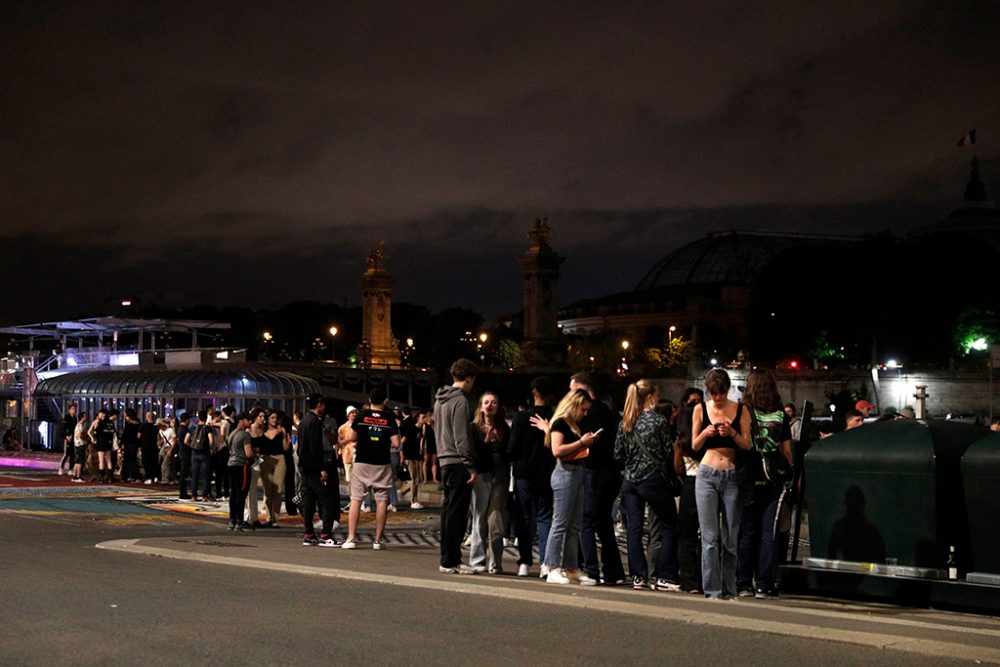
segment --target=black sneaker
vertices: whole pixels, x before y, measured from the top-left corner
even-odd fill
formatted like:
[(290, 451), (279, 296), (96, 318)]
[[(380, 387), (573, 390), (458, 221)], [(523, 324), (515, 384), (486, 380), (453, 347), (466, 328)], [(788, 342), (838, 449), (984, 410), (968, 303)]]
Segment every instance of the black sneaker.
[(191, 500), (192, 496), (188, 494), (182, 494), (184, 495), (179, 495), (179, 499), (182, 500)]
[(635, 576), (632, 578), (633, 586), (633, 590), (648, 590), (649, 586), (646, 580), (639, 576)]
[(314, 535), (304, 535), (303, 540), (303, 546), (318, 546), (319, 542), (318, 538)]

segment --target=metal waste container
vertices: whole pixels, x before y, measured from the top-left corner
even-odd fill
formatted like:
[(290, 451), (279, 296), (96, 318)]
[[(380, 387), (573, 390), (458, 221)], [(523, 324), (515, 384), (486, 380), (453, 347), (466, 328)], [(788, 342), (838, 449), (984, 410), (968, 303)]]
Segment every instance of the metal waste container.
[(970, 582), (1000, 585), (1000, 433), (991, 433), (970, 446), (962, 459), (961, 466), (970, 535), (971, 570), (967, 578)]
[(969, 536), (960, 465), (962, 456), (973, 442), (983, 437), (982, 428), (949, 421), (907, 419), (872, 423), (816, 442), (805, 456), (806, 493), (809, 505), (810, 558), (805, 565), (886, 574), (945, 579), (949, 547), (955, 545), (961, 571), (967, 569)]

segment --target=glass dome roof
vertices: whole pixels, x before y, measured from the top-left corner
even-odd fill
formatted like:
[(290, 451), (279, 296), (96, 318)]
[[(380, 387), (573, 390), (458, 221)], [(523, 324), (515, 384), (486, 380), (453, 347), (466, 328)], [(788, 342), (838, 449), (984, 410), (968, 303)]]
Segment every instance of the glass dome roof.
[(127, 396), (169, 395), (180, 396), (223, 395), (269, 398), (302, 397), (320, 390), (319, 385), (313, 380), (291, 373), (275, 371), (248, 370), (244, 371), (225, 370), (221, 371), (96, 371), (72, 372), (40, 382), (35, 392), (53, 395)]
[(773, 258), (792, 247), (802, 244), (805, 239), (787, 235), (728, 231), (715, 233), (682, 247), (659, 260), (642, 279), (636, 290), (687, 285), (712, 284), (749, 285)]

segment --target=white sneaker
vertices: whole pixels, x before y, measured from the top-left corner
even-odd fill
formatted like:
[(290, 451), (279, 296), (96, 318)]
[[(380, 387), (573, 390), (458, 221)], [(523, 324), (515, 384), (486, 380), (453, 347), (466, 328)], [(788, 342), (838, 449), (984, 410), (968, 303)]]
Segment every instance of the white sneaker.
[(412, 510), (420, 510), (424, 508), (424, 507), (421, 503), (417, 502), (412, 502), (410, 506), (411, 511)]
[(595, 586), (599, 583), (597, 580), (589, 576), (584, 573), (577, 579), (577, 583), (584, 586)]
[(526, 564), (522, 564), (518, 566), (517, 577), (529, 577), (529, 566)]
[(366, 513), (371, 511), (369, 505), (365, 503), (364, 502), (361, 506), (360, 511)]
[(340, 547), (342, 549), (355, 549), (357, 545), (356, 544), (356, 540), (352, 539), (348, 539), (343, 542)]
[(336, 548), (343, 546), (338, 542), (331, 538), (319, 539), (317, 546), (329, 548)]
[(556, 568), (549, 571), (546, 578), (546, 583), (562, 584), (564, 585), (573, 583), (572, 579), (566, 575), (566, 571), (560, 568)]
[(543, 579), (547, 577), (550, 571), (548, 566), (544, 565), (540, 565), (540, 573), (539, 577)]
[(387, 510), (388, 512), (392, 512), (394, 513), (398, 511), (397, 507), (394, 505), (392, 505), (391, 504), (387, 506)]
[(146, 479), (144, 482), (145, 485), (150, 485), (152, 484), (152, 480), (150, 479)]
[(484, 573), (487, 571), (487, 567), (483, 565), (473, 565), (475, 566), (470, 566), (473, 571), (478, 574), (480, 573)]
[(377, 540), (373, 540), (372, 545), (373, 550), (381, 550), (385, 549), (384, 543), (380, 540), (375, 539)]
[(75, 478), (71, 480), (74, 483), (84, 483), (84, 480), (81, 478)]

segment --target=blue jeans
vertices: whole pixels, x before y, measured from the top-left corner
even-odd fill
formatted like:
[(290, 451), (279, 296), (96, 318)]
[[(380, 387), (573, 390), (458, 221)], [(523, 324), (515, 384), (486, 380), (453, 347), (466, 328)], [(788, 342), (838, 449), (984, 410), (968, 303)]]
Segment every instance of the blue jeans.
[(737, 583), (739, 590), (752, 590), (756, 583), (756, 589), (770, 593), (775, 587), (775, 569), (776, 557), (774, 524), (781, 489), (769, 484), (758, 484), (750, 487), (745, 491), (745, 498), (738, 542), (738, 554)]
[[(624, 569), (614, 530), (612, 515), (613, 505), (621, 490), (622, 476), (618, 470), (587, 470), (585, 474), (585, 488), (584, 515), (581, 534), (582, 567), (587, 574), (596, 580), (601, 578), (601, 565), (603, 565), (603, 578), (606, 582), (613, 583), (624, 578)], [(595, 535), (601, 542), (600, 563), (598, 559), (598, 550)]]
[[(647, 502), (660, 521), (659, 532), (660, 547), (656, 557), (655, 578), (667, 580), (672, 583), (678, 583), (677, 538), (677, 513), (674, 497), (666, 483), (660, 475), (635, 483), (625, 480), (622, 485), (622, 496), (628, 518), (627, 535), (628, 557), (630, 575), (646, 581), (649, 577), (646, 555), (643, 549), (642, 540), (645, 507)], [(655, 539), (651, 533), (650, 540)]]
[(702, 538), (702, 588), (707, 597), (733, 596), (737, 594), (736, 582), (737, 542), (742, 512), (739, 483), (735, 469), (721, 470), (702, 464), (697, 471), (695, 493)]
[(558, 460), (551, 476), (551, 485), (553, 493), (553, 511), (551, 528), (548, 536), (543, 563), (550, 568), (578, 569), (578, 560), (580, 545), (579, 538), (582, 525), (584, 505), (584, 479), (585, 469), (582, 463), (564, 463)]
[[(196, 497), (201, 496), (211, 496), (210, 482), (211, 478), (211, 461), (210, 454), (205, 450), (192, 450), (191, 455), (192, 495)], [(199, 493), (199, 489), (204, 489), (204, 493)]]
[(550, 489), (538, 489), (537, 485), (526, 479), (515, 479), (515, 497), (517, 512), (515, 527), (519, 553), (518, 564), (533, 565), (532, 547), (533, 541), (533, 522), (537, 524), (540, 563), (545, 563), (546, 547), (552, 520), (552, 497)]

